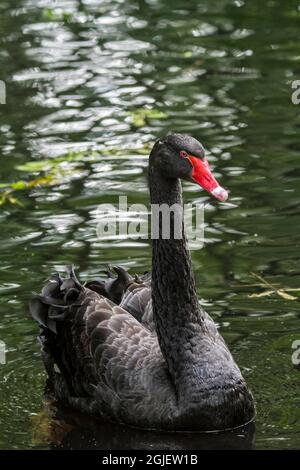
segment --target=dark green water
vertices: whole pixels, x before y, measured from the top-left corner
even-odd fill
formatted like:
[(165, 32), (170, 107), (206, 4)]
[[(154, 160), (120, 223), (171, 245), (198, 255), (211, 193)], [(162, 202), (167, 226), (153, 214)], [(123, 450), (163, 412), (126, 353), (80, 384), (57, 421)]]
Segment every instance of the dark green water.
[[(220, 0), (216, 2), (206, 1), (70, 0), (54, 2), (43, 0), (0, 0), (0, 77), (7, 85), (6, 104), (0, 105), (1, 186), (0, 229), (0, 338), (7, 346), (7, 365), (0, 365), (0, 448), (47, 448), (64, 440), (50, 433), (43, 401), (44, 373), (36, 340), (37, 328), (27, 313), (28, 299), (50, 273), (72, 262), (80, 269), (82, 279), (97, 275), (109, 263), (121, 263), (140, 273), (151, 266), (150, 247), (146, 241), (122, 240), (101, 241), (96, 237), (96, 209), (103, 202), (117, 202), (117, 196), (127, 194), (129, 203), (148, 203), (148, 196), (145, 172), (148, 150), (155, 138), (171, 130), (189, 133), (199, 138), (210, 152), (212, 161), (223, 185), (231, 190), (229, 203), (220, 204), (190, 185), (185, 186), (185, 200), (209, 201), (206, 213), (206, 247), (192, 254), (200, 299), (219, 325), (254, 394), (258, 406), (254, 447), (267, 449), (300, 448), (300, 371), (291, 363), (292, 342), (300, 337), (299, 300), (285, 299), (277, 295), (253, 298), (248, 295), (264, 292), (250, 274), (254, 272), (283, 287), (300, 288), (300, 216), (299, 153), (300, 107), (291, 103), (291, 80), (300, 79), (300, 5), (299, 1)], [(174, 445), (170, 437), (158, 436), (155, 445), (161, 448)], [(90, 433), (87, 439), (97, 447), (102, 445)], [(149, 441), (141, 432), (141, 447), (149, 445)], [(196, 445), (205, 446), (204, 437), (198, 436)], [(4, 186), (18, 182), (13, 193)], [(79, 440), (67, 445), (80, 446)]]

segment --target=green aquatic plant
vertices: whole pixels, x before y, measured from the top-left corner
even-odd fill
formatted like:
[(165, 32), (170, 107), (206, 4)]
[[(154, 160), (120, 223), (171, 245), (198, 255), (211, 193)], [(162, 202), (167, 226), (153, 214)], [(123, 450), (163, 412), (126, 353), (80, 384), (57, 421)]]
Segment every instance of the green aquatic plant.
[(58, 156), (54, 158), (50, 159), (46, 159), (34, 161), (30, 161), (16, 166), (16, 170), (23, 172), (30, 173), (57, 171), (62, 163), (69, 163), (86, 161), (87, 156), (93, 160), (96, 155), (99, 156), (98, 152), (85, 150), (85, 151), (74, 152), (70, 152), (66, 154)]
[(7, 204), (23, 207), (24, 205), (16, 195), (22, 191), (27, 191), (37, 187), (49, 187), (59, 183), (67, 177), (70, 181), (73, 173), (77, 172), (81, 165), (93, 162), (102, 161), (107, 157), (118, 157), (129, 154), (133, 152), (138, 154), (145, 155), (149, 153), (150, 143), (145, 143), (142, 147), (135, 149), (127, 149), (124, 151), (117, 148), (106, 149), (101, 152), (86, 149), (82, 151), (75, 152), (73, 151), (53, 158), (27, 162), (22, 164), (16, 165), (15, 170), (22, 173), (33, 175), (29, 180), (21, 178), (14, 182), (6, 182), (0, 183), (0, 206)]
[(66, 23), (69, 22), (72, 17), (72, 13), (61, 11), (63, 10), (59, 10), (48, 8), (46, 8), (42, 10), (42, 18), (48, 21), (62, 21)]
[(36, 161), (30, 161), (15, 167), (17, 171), (28, 174), (37, 174), (39, 175), (28, 180), (24, 179), (19, 179), (18, 181), (10, 183), (0, 183), (0, 191), (3, 190), (0, 194), (0, 207), (8, 203), (13, 205), (23, 207), (23, 204), (15, 194), (23, 191), (30, 190), (37, 187), (44, 187), (51, 186), (61, 181), (64, 177), (69, 176), (72, 172), (72, 168), (63, 168), (64, 164), (68, 162), (77, 162), (76, 169), (78, 168), (78, 162), (82, 160), (83, 156), (82, 152), (75, 153), (73, 152), (66, 155), (57, 157), (52, 159), (48, 159)]
[(60, 420), (55, 417), (57, 410), (54, 403), (51, 399), (47, 398), (44, 402), (44, 406), (41, 410), (30, 416), (30, 422), (32, 434), (32, 444), (34, 447), (44, 445), (49, 442), (54, 442), (59, 446), (63, 440), (68, 433), (75, 428), (71, 424), (67, 423), (61, 419)]
[(23, 203), (17, 198), (14, 196), (13, 195), (14, 190), (12, 189), (11, 189), (4, 191), (0, 196), (0, 206), (2, 206), (7, 203), (18, 206), (23, 207)]
[(0, 195), (0, 207), (7, 203), (18, 206), (23, 207), (23, 203), (14, 195), (18, 191), (22, 191), (27, 189), (31, 189), (38, 186), (48, 186), (53, 183), (53, 179), (54, 179), (52, 175), (48, 175), (46, 176), (42, 176), (28, 181), (20, 180), (14, 183), (1, 183), (0, 188), (6, 188)]
[(154, 120), (160, 120), (165, 119), (167, 118), (167, 114), (157, 109), (142, 108), (138, 108), (128, 113), (128, 114), (133, 125), (138, 128), (142, 127), (146, 125), (147, 121)]

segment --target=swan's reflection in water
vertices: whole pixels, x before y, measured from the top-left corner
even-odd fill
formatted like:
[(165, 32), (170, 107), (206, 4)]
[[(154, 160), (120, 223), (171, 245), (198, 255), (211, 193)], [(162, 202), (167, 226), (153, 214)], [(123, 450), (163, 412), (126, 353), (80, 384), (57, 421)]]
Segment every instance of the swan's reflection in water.
[(254, 436), (255, 426), (253, 422), (243, 427), (235, 430), (222, 433), (179, 433), (155, 432), (131, 428), (97, 420), (88, 417), (56, 405), (55, 411), (52, 405), (52, 414), (48, 439), (49, 444), (52, 449), (84, 449), (115, 450), (190, 450), (213, 449), (252, 449), (254, 445)]

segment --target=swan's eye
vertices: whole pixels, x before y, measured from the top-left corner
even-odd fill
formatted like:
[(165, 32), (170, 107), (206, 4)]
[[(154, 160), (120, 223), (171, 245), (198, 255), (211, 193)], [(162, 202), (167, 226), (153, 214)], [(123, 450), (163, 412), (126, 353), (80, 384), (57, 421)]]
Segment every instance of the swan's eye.
[(186, 151), (182, 150), (180, 152), (180, 156), (184, 158), (188, 157), (188, 153)]

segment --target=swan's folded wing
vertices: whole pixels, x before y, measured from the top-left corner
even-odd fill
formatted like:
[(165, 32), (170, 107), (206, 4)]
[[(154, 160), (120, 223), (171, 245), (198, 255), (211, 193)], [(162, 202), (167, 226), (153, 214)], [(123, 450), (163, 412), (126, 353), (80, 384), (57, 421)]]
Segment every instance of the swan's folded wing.
[(48, 375), (57, 397), (64, 402), (83, 411), (101, 416), (106, 415), (121, 421), (145, 427), (165, 421), (167, 423), (174, 409), (175, 398), (166, 365), (159, 346), (157, 336), (138, 321), (128, 312), (105, 297), (81, 284), (76, 277), (72, 269), (68, 269), (71, 277), (64, 279), (57, 275), (53, 276), (44, 287), (41, 294), (35, 297), (30, 304), (31, 314), (41, 327), (40, 341), (42, 345), (43, 357)]
[(149, 329), (153, 331), (155, 330), (153, 319), (152, 307), (151, 292), (151, 283), (132, 283), (127, 289), (124, 294), (121, 302), (120, 306), (136, 318), (140, 322)]
[(105, 414), (111, 415), (126, 422), (136, 420), (136, 424), (142, 423), (147, 426), (147, 420), (152, 426), (155, 419), (152, 413), (157, 413), (157, 422), (161, 421), (163, 413), (167, 421), (173, 410), (175, 397), (164, 360), (161, 353), (156, 335), (152, 333), (128, 313), (120, 307), (115, 305), (107, 299), (102, 297), (93, 299), (86, 308), (83, 318), (85, 323), (85, 329), (88, 342), (88, 352), (91, 357), (98, 378), (95, 393), (98, 402)]
[[(133, 278), (122, 266), (113, 266), (112, 271), (108, 271), (108, 278), (103, 280), (93, 280), (86, 283), (85, 287), (107, 298), (123, 308), (132, 315), (140, 322), (149, 329), (154, 331), (154, 325), (152, 312), (151, 291), (151, 272), (140, 276), (135, 275)], [(115, 272), (117, 276), (113, 276)]]

